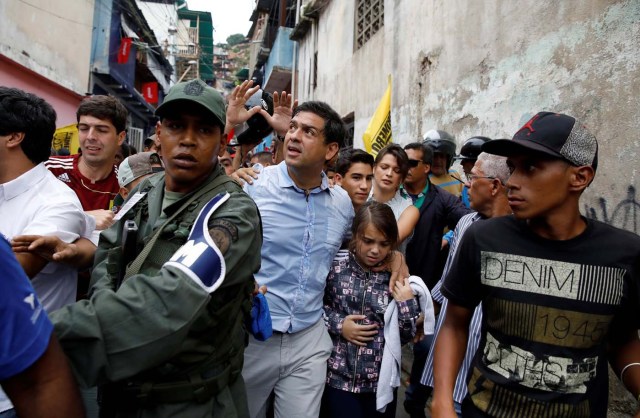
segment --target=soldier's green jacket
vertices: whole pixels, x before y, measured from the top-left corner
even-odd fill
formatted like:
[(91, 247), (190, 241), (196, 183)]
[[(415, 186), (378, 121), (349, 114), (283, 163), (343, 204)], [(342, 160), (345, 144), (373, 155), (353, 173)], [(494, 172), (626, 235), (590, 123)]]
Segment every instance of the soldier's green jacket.
[[(243, 325), (243, 310), (247, 309), (253, 287), (253, 274), (259, 269), (262, 234), (258, 211), (253, 201), (233, 181), (225, 182), (206, 194), (202, 192), (205, 185), (224, 173), (217, 164), (211, 175), (200, 187), (165, 209), (168, 218), (194, 194), (202, 194), (194, 204), (190, 204), (168, 225), (159, 221), (164, 190), (164, 173), (157, 174), (143, 181), (131, 195), (137, 191), (148, 191), (146, 197), (129, 211), (122, 220), (101, 234), (93, 268), (91, 298), (55, 311), (51, 316), (58, 337), (80, 384), (89, 387), (108, 382), (134, 383), (138, 384), (183, 380), (188, 373), (213, 375), (232, 363), (232, 380), (239, 382), (200, 406), (192, 402), (160, 404), (153, 402), (145, 407), (146, 411), (137, 411), (134, 416), (211, 416), (211, 408), (223, 411), (215, 416), (242, 416), (246, 400), (242, 378), (234, 378), (240, 373), (246, 334)], [(194, 218), (202, 207), (214, 196), (226, 190), (231, 196), (210, 218), (208, 226), (228, 243), (228, 248), (221, 248), (226, 264), (226, 275), (220, 288), (210, 295), (179, 269), (162, 266), (186, 240)], [(136, 219), (139, 227), (138, 246), (139, 251), (158, 228), (163, 228), (163, 233), (138, 273), (126, 279), (118, 290), (114, 290), (120, 256), (122, 224), (128, 219)], [(219, 405), (229, 401), (237, 405)]]

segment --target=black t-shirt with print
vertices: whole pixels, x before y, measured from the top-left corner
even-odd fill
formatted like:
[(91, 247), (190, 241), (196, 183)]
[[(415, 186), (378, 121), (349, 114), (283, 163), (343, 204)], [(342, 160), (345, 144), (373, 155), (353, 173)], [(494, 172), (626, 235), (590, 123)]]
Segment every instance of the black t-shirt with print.
[(640, 236), (588, 219), (587, 228), (577, 237), (564, 241), (547, 240), (532, 233), (525, 222), (510, 216), (492, 219), (470, 226), (464, 235), (441, 292), (453, 303), (472, 308), (482, 301), (483, 313), (481, 340), (468, 376), (469, 397), (477, 411), (464, 411), (466, 416), (478, 415), (532, 417), (544, 416), (565, 417), (606, 417), (608, 397), (608, 377), (606, 353), (606, 341), (615, 341), (628, 334), (629, 330), (640, 328), (639, 286), (640, 274)]

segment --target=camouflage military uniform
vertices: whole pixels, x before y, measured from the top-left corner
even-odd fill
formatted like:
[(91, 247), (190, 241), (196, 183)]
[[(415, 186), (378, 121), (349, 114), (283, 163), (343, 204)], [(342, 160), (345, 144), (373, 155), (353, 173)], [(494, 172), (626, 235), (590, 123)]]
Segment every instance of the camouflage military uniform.
[[(246, 338), (243, 322), (249, 306), (254, 274), (259, 268), (262, 237), (259, 216), (255, 204), (235, 183), (226, 178), (220, 166), (216, 165), (210, 177), (196, 189), (164, 209), (165, 217), (160, 217), (164, 191), (164, 174), (157, 174), (143, 181), (130, 197), (141, 191), (148, 193), (117, 224), (102, 233), (94, 264), (91, 298), (55, 312), (52, 316), (56, 332), (80, 383), (89, 386), (110, 382), (105, 393), (109, 406), (117, 405), (117, 416), (122, 417), (241, 417), (248, 416), (244, 384), (240, 375)], [(210, 294), (178, 268), (163, 265), (185, 242), (195, 218), (203, 205), (221, 192), (229, 192), (230, 198), (215, 211), (207, 223), (209, 230), (224, 257), (226, 273), (222, 286)], [(128, 219), (135, 219), (139, 228), (137, 241), (139, 252), (157, 230), (162, 231), (145, 260), (138, 268), (139, 272), (126, 278), (119, 289), (114, 288), (120, 264), (122, 225)], [(210, 183), (217, 180), (220, 184), (212, 189)], [(198, 197), (191, 203), (187, 203), (193, 195)]]

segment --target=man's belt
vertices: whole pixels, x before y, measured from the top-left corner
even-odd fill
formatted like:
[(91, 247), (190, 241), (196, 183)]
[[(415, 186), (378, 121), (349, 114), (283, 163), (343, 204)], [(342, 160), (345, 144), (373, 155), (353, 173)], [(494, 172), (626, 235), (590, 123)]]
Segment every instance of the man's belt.
[(117, 409), (126, 409), (137, 408), (145, 405), (192, 402), (203, 403), (211, 399), (236, 379), (240, 373), (240, 369), (232, 371), (232, 364), (228, 364), (220, 373), (215, 369), (200, 374), (196, 373), (188, 375), (186, 379), (168, 382), (121, 382), (114, 384), (108, 384), (101, 387), (102, 397), (102, 405), (110, 410), (110, 405), (118, 405)]

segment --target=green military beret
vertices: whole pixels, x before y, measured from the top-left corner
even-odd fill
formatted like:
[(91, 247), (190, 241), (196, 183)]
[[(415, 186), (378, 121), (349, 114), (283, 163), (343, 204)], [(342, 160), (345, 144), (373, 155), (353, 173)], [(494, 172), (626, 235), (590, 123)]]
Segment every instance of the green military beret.
[(178, 83), (171, 87), (162, 104), (155, 111), (156, 116), (162, 117), (167, 115), (167, 111), (171, 108), (170, 104), (179, 104), (179, 102), (189, 101), (197, 103), (210, 112), (219, 122), (223, 127), (226, 122), (226, 107), (225, 102), (221, 94), (216, 90), (199, 79), (195, 79), (190, 81)]

